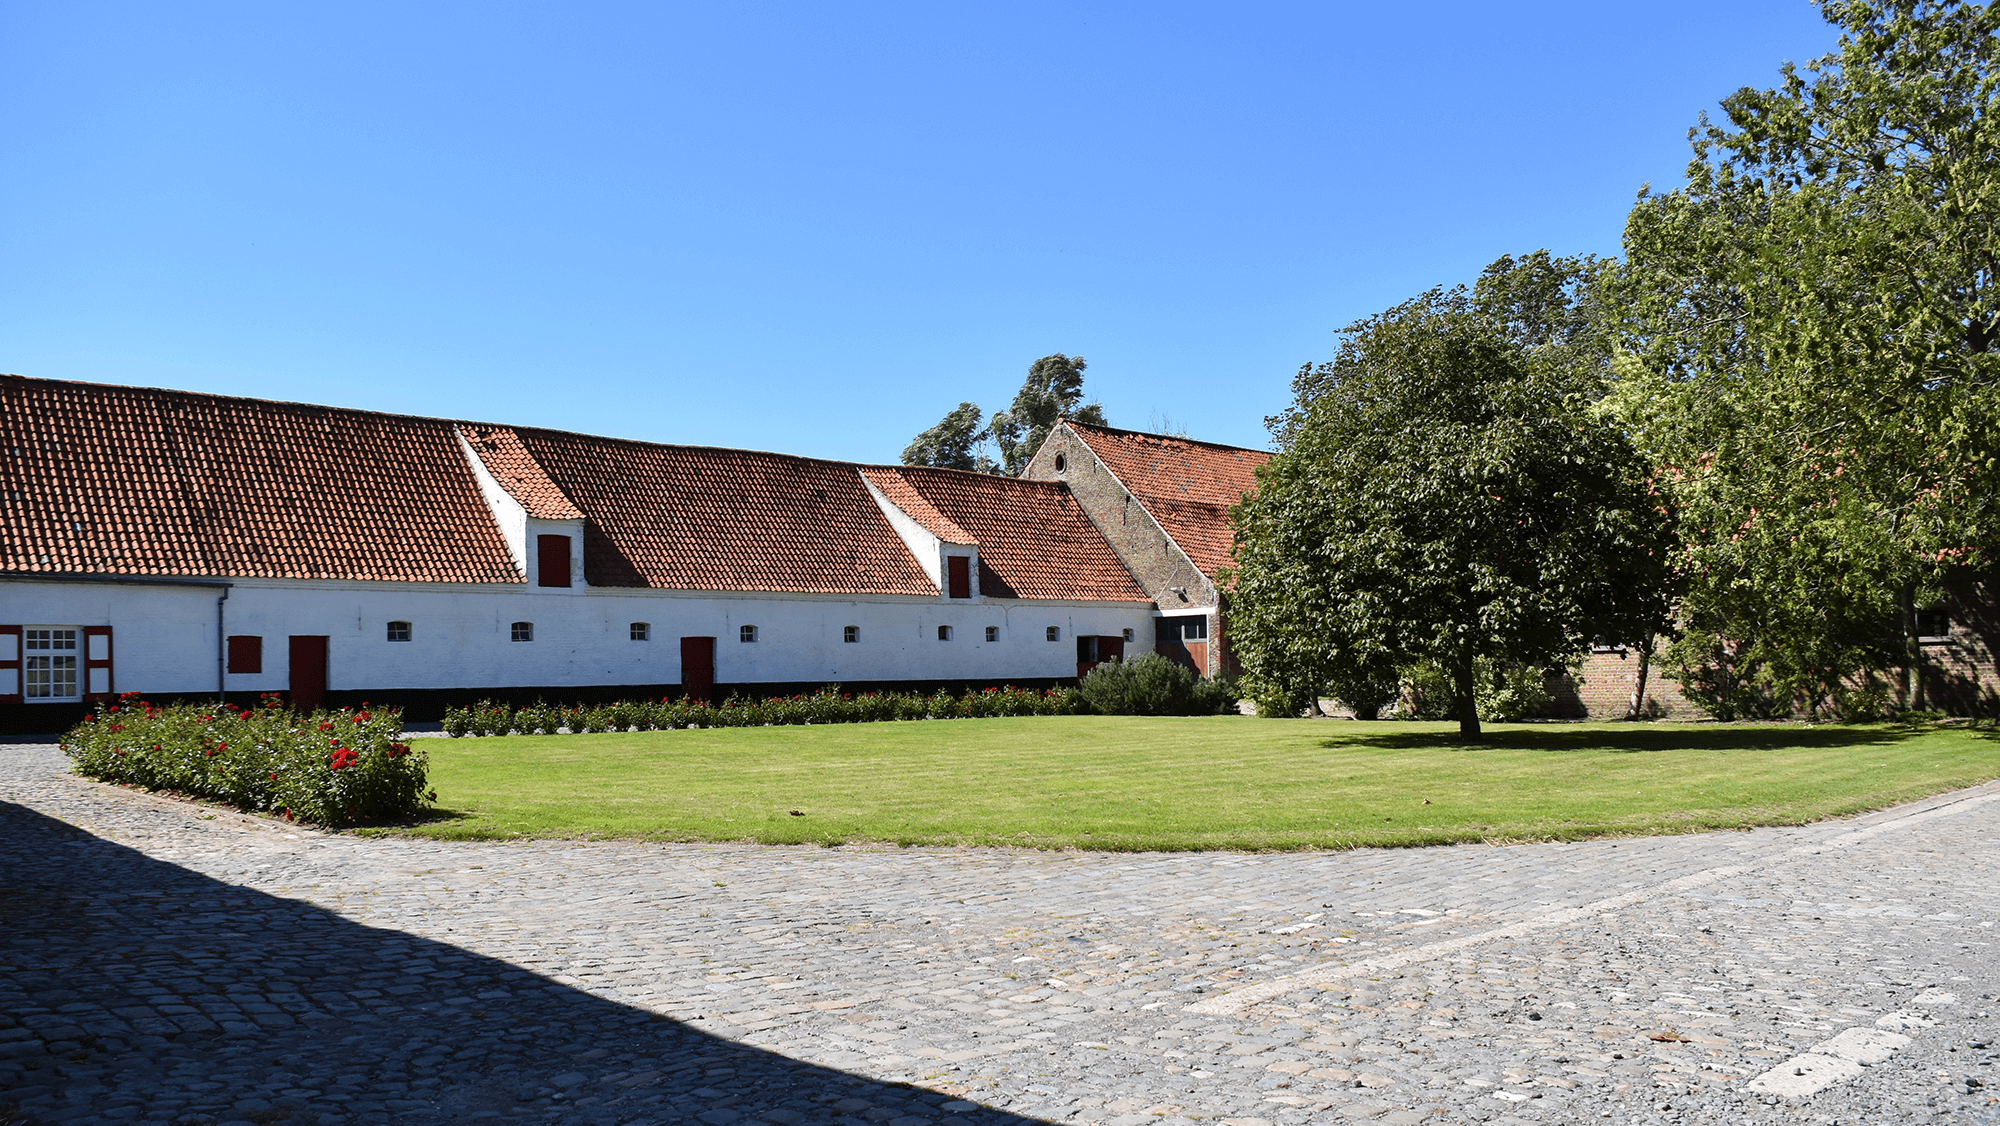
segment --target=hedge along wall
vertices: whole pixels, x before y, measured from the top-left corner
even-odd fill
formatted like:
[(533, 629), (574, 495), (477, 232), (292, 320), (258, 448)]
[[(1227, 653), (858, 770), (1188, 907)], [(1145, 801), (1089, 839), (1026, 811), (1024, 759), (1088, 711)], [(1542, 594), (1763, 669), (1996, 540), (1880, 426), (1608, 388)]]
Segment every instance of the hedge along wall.
[(943, 691), (930, 695), (910, 693), (843, 693), (836, 685), (808, 695), (747, 700), (732, 697), (718, 706), (685, 699), (635, 700), (595, 706), (532, 705), (520, 708), (484, 701), (468, 707), (447, 709), (443, 727), (453, 737), (518, 734), (587, 733), (613, 731), (870, 722), (887, 721), (1076, 714), (1088, 711), (1076, 689), (1028, 690), (1009, 686), (955, 696)]
[(407, 818), (437, 796), (426, 788), (427, 757), (402, 741), (402, 716), (398, 710), (341, 709), (300, 716), (269, 695), (258, 710), (210, 704), (156, 706), (131, 693), (99, 709), (64, 736), (62, 746), (80, 774), (103, 781), (130, 784), (222, 801), (241, 809), (334, 826)]

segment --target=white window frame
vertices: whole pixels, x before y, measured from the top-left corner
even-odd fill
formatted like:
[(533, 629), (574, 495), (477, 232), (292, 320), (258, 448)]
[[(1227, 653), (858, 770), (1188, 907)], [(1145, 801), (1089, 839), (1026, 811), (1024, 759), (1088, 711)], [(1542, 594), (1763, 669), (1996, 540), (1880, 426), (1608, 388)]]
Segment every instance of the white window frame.
[(739, 643), (754, 643), (758, 642), (759, 627), (753, 624), (747, 624), (739, 627)]
[[(24, 701), (30, 703), (56, 703), (81, 701), (84, 678), (83, 627), (67, 625), (29, 625), (22, 628), (22, 653), (21, 688)], [(70, 692), (64, 695), (53, 694), (53, 688), (64, 686), (65, 682)], [(42, 674), (40, 686), (52, 691), (36, 693), (38, 672)]]
[[(414, 628), (411, 622), (404, 620), (394, 620), (388, 622), (385, 629), (385, 635), (388, 643), (410, 643), (413, 639)], [(402, 626), (402, 636), (397, 636), (397, 626)]]
[(1054, 625), (1046, 627), (1045, 634), (1046, 640), (1050, 642), (1059, 642), (1061, 639), (1061, 627)]
[(995, 626), (987, 626), (985, 629), (985, 640), (989, 643), (996, 643), (999, 639), (999, 627)]
[(534, 641), (534, 623), (530, 621), (519, 621), (511, 623), (510, 629), (510, 641), (518, 643), (528, 643)]
[(860, 631), (858, 625), (848, 625), (843, 627), (843, 643), (859, 643)]
[(630, 640), (642, 642), (650, 640), (650, 623), (644, 622), (632, 622), (629, 626), (628, 635)]

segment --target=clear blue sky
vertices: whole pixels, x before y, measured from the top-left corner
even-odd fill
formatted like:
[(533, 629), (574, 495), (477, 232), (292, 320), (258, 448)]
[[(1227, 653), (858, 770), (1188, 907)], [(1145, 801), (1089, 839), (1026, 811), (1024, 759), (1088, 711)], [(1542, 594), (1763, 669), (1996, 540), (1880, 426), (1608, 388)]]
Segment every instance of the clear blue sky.
[(1339, 326), (1513, 251), (1617, 253), (1623, 218), (1640, 184), (1678, 185), (1695, 115), (1738, 86), (1773, 84), (1779, 63), (1824, 54), (1835, 35), (1805, 0), (1490, 4), (520, 4), (0, 3), (0, 372), (278, 398), (871, 461), (893, 461), (911, 436), (963, 399), (1004, 407), (1035, 357), (1059, 350), (1089, 358), (1088, 387), (1118, 426), (1170, 421), (1200, 438), (1258, 446), (1298, 364), (1329, 357)]

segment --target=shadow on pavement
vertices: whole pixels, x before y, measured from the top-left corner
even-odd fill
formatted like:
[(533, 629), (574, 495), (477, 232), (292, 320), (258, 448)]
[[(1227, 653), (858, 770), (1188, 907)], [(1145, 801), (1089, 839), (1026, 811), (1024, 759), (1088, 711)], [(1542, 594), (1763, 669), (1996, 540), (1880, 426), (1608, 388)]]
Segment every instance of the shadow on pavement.
[(0, 801), (0, 1122), (341, 1124), (511, 1121), (743, 1123), (950, 1124), (1013, 1126), (1034, 1121), (920, 1089), (881, 1083), (773, 1054), (548, 980), (509, 963), (396, 931), (366, 926), (311, 905), (224, 883), (100, 838), (21, 806)]

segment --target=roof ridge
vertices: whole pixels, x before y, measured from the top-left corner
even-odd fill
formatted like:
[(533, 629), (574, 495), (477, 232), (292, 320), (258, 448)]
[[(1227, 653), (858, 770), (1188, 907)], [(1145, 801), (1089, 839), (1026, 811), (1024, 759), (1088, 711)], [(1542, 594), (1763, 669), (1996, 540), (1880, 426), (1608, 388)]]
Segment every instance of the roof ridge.
[(1063, 419), (1061, 423), (1075, 427), (1116, 435), (1123, 435), (1163, 441), (1179, 442), (1218, 449), (1272, 456), (1271, 450), (1238, 446), (1178, 435), (1170, 435), (1083, 422), (1073, 419)]

